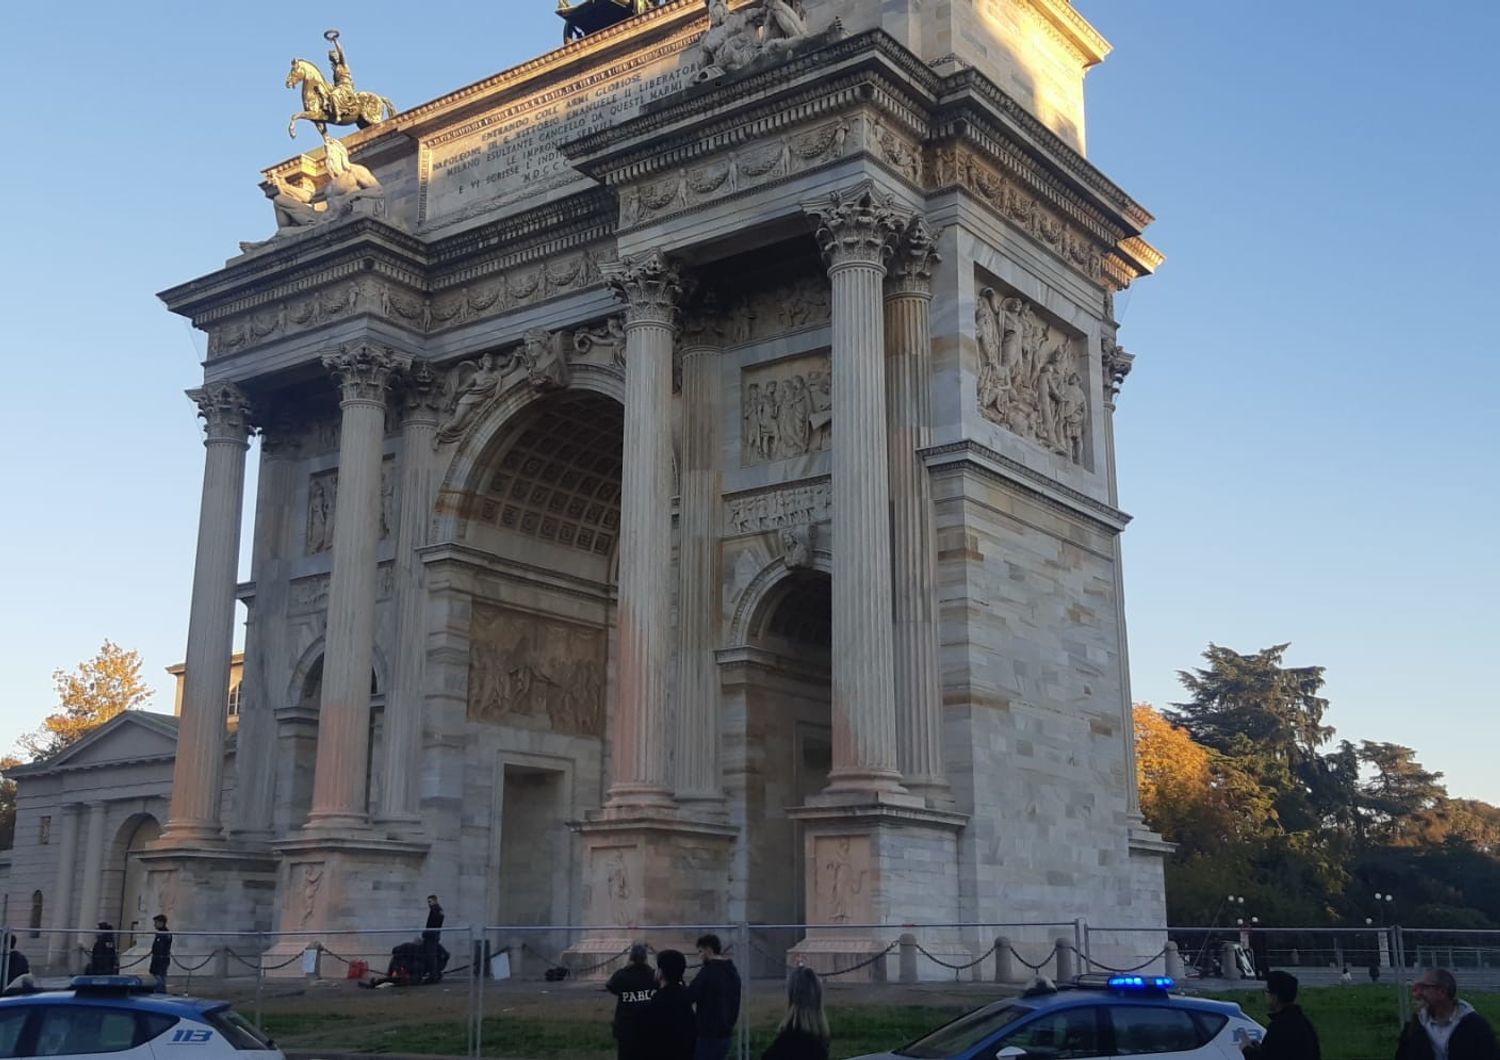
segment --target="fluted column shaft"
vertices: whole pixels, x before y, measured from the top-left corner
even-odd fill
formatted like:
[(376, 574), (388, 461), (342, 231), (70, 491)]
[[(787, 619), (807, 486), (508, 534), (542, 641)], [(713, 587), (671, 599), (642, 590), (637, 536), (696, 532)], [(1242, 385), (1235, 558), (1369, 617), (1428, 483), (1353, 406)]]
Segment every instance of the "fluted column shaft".
[(832, 677), (833, 759), (829, 792), (899, 791), (892, 649), (892, 589), (884, 353), (883, 278), (900, 218), (867, 189), (857, 189), (808, 208), (818, 223), (817, 235), (830, 271), (832, 323), (832, 388), (836, 405), (831, 485), (833, 526)]
[(426, 644), (425, 599), (423, 567), (418, 550), (427, 543), (428, 501), (432, 490), (434, 442), (439, 424), (442, 392), (439, 378), (426, 362), (417, 362), (403, 380), (402, 399), (405, 411), (402, 428), (401, 473), (394, 567), (394, 605), (396, 616), (396, 640), (393, 672), (384, 714), (384, 753), (379, 816), (386, 822), (410, 824), (418, 823), (418, 780), (423, 701), (423, 673)]
[(621, 514), (619, 543), (618, 680), (612, 762), (613, 778), (606, 802), (607, 809), (667, 808), (673, 805), (667, 766), (667, 669), (670, 651), (672, 443), (671, 434), (672, 356), (677, 306), (682, 289), (677, 271), (657, 252), (638, 260), (622, 259), (606, 277), (626, 305), (626, 367)]
[[(1117, 533), (1113, 540), (1114, 578), (1116, 615), (1119, 643), (1119, 679), (1121, 688), (1122, 726), (1127, 813), (1137, 819), (1141, 816), (1126, 618), (1124, 600), (1122, 539)], [(1111, 506), (1118, 507), (1113, 422), (1117, 396), (1133, 364), (1133, 356), (1115, 343), (1112, 337), (1107, 336), (1102, 340), (1101, 361), (1104, 402), (1104, 454)]]
[(82, 867), (80, 907), (76, 926), (83, 928), (93, 927), (99, 919), (106, 843), (107, 803), (100, 801), (89, 804), (84, 840)]
[(280, 658), (285, 635), (287, 521), (291, 512), (288, 501), (296, 474), (298, 448), (293, 427), (283, 417), (274, 425), (264, 425), (260, 437), (260, 460), (253, 530), (252, 574), (257, 589), (247, 619), (237, 738), (235, 812), (231, 833), (238, 842), (267, 843), (274, 833), (275, 722), (269, 676), (270, 660)]
[(221, 840), (220, 804), (235, 608), (246, 451), (251, 428), (249, 404), (242, 392), (227, 383), (188, 392), (205, 421), (205, 465), (186, 651), (184, 685), (168, 821), (160, 841), (166, 846), (187, 846)]
[(722, 784), (718, 761), (719, 679), (714, 653), (719, 622), (718, 506), (719, 496), (716, 454), (717, 369), (722, 340), (710, 315), (692, 322), (682, 346), (682, 448), (679, 510), (678, 651), (678, 707), (675, 730), (676, 790), (679, 801), (712, 800), (722, 798)]
[(368, 826), (367, 797), (371, 682), (377, 571), (376, 552), (380, 522), (380, 483), (387, 390), (400, 361), (388, 351), (362, 346), (325, 356), (324, 363), (340, 385), (342, 413), (332, 570), (330, 583), (313, 799), (307, 825), (309, 829), (348, 829)]
[[(65, 930), (79, 926), (74, 922), (72, 910), (75, 882), (77, 878), (78, 828), (78, 806), (69, 805), (62, 808), (60, 825), (56, 830), (56, 841), (58, 845), (58, 863), (55, 887), (48, 897), (52, 911), (50, 922), (54, 930)], [(54, 934), (48, 937), (47, 952), (49, 965), (54, 965), (59, 955), (66, 953), (69, 942), (68, 935)]]
[(930, 443), (930, 345), (931, 271), (937, 259), (931, 234), (919, 217), (906, 228), (885, 283), (887, 416), (892, 538), (893, 636), (898, 763), (906, 788), (940, 800), (948, 795), (943, 758), (939, 645), (936, 606), (936, 557), (934, 510), (929, 477), (918, 453)]

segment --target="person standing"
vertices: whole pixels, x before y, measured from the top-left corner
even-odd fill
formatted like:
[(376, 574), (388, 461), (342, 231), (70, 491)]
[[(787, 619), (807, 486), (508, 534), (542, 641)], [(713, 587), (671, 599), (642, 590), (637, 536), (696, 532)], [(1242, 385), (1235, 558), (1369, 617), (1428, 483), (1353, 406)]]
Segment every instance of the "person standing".
[(726, 1060), (730, 1050), (741, 1004), (742, 989), (739, 975), (732, 961), (723, 955), (721, 940), (715, 934), (704, 934), (697, 939), (696, 946), (703, 965), (688, 988), (688, 996), (694, 1005), (697, 1040), (693, 1060)]
[(1260, 1042), (1241, 1041), (1241, 1050), (1249, 1060), (1321, 1060), (1320, 1044), (1316, 1030), (1296, 1002), (1299, 985), (1296, 977), (1284, 971), (1272, 971), (1267, 974), (1265, 990), (1270, 1014), (1270, 1025), (1264, 1038)]
[(155, 978), (155, 993), (166, 993), (166, 977), (170, 967), (173, 937), (169, 930), (167, 916), (159, 913), (152, 919), (155, 931), (150, 952), (149, 973)]
[(421, 935), (423, 954), (421, 981), (437, 983), (441, 980), (442, 968), (440, 939), (445, 917), (444, 911), (435, 894), (428, 894), (427, 899), (428, 912), (424, 930)]
[(814, 969), (804, 967), (794, 968), (787, 979), (788, 1010), (771, 1045), (762, 1055), (762, 1060), (829, 1060), (830, 1032), (823, 1005), (821, 983)]
[(644, 1040), (651, 1060), (693, 1060), (697, 1034), (692, 1002), (684, 982), (686, 960), (681, 952), (667, 948), (657, 954), (656, 990), (646, 1011)]
[(1456, 978), (1447, 969), (1428, 969), (1423, 972), (1412, 986), (1412, 995), (1419, 1008), (1403, 1029), (1396, 1052), (1396, 1060), (1500, 1060), (1500, 1052), (1494, 1032), (1488, 1022), (1467, 1003), (1457, 998)]
[(115, 975), (119, 973), (119, 959), (112, 925), (108, 922), (100, 921), (97, 926), (99, 931), (91, 951), (89, 967), (89, 975)]
[(15, 985), (29, 985), (32, 981), (29, 959), (17, 949), (17, 935), (10, 934), (7, 941), (6, 953), (4, 955), (4, 981), (0, 983), (0, 991)]
[(655, 1055), (647, 1046), (645, 1035), (645, 1015), (656, 989), (656, 975), (648, 963), (648, 948), (639, 942), (630, 946), (627, 965), (613, 973), (605, 986), (617, 999), (612, 1025), (612, 1032), (617, 1044), (617, 1060), (653, 1060)]

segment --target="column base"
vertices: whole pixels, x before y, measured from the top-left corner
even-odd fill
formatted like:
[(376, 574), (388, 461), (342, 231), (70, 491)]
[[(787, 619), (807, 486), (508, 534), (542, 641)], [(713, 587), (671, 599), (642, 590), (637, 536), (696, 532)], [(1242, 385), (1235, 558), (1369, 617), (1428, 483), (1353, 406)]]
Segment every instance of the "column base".
[(222, 847), (225, 843), (225, 831), (217, 822), (201, 821), (185, 821), (169, 822), (152, 845), (154, 849), (169, 849), (189, 851)]
[(882, 770), (836, 770), (830, 773), (827, 793), (869, 796), (886, 793), (901, 795), (907, 792), (899, 772)]
[[(921, 797), (910, 794), (868, 793), (862, 802), (844, 801), (825, 792), (804, 806), (788, 809), (788, 816), (801, 823), (803, 831), (807, 925), (805, 937), (788, 951), (787, 963), (801, 962), (823, 973), (845, 972), (839, 979), (874, 981), (898, 977), (899, 949), (892, 946), (911, 924), (960, 922), (957, 838), (969, 819), (964, 813), (928, 808)], [(953, 965), (972, 961), (976, 939), (966, 939), (960, 929), (918, 929), (919, 941), (928, 952)], [(929, 958), (918, 958), (918, 978), (952, 981), (954, 971)]]
[(368, 814), (336, 812), (335, 813), (311, 811), (301, 831), (305, 834), (311, 833), (344, 835), (369, 832), (372, 826)]
[(606, 811), (600, 818), (571, 825), (582, 839), (584, 850), (584, 921), (592, 927), (563, 956), (564, 964), (585, 978), (605, 978), (624, 961), (606, 961), (611, 954), (622, 954), (633, 941), (646, 941), (656, 948), (678, 948), (691, 955), (698, 930), (690, 928), (653, 929), (653, 925), (726, 924), (730, 856), (738, 830), (728, 825), (655, 815), (615, 816)]
[[(300, 960), (292, 960), (312, 946), (323, 952), (321, 975), (342, 979), (349, 961), (364, 960), (374, 969), (383, 971), (396, 944), (419, 939), (425, 915), (419, 878), (429, 847), (425, 842), (381, 838), (373, 835), (343, 836), (304, 833), (275, 845), (281, 860), (276, 882), (278, 917), (277, 937), (265, 956), (268, 977), (301, 978), (307, 975)], [(456, 959), (464, 957), (451, 942), (447, 947)]]
[(605, 814), (624, 815), (640, 812), (651, 814), (664, 812), (672, 814), (678, 806), (670, 790), (662, 786), (639, 784), (619, 784), (611, 787), (607, 794), (603, 810)]

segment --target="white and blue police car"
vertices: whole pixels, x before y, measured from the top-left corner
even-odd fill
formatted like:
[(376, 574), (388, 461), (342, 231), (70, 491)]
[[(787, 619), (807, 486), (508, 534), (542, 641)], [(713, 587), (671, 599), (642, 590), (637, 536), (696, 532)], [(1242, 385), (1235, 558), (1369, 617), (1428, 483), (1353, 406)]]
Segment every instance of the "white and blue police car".
[(1171, 978), (1129, 975), (1092, 982), (1086, 977), (1068, 985), (1039, 984), (1020, 996), (983, 1006), (892, 1052), (868, 1055), (857, 1060), (900, 1060), (907, 1057), (928, 1060), (1007, 1060), (1026, 1057), (1035, 1060), (1097, 1060), (1126, 1056), (1152, 1057), (1156, 1060), (1240, 1060), (1242, 1040), (1259, 1041), (1264, 1029), (1244, 1014), (1237, 1004), (1171, 994), (1175, 984)]
[(151, 993), (137, 976), (82, 976), (73, 978), (65, 989), (34, 991), (0, 996), (0, 1058), (43, 1057), (55, 1058), (98, 1057), (103, 1053), (119, 1060), (286, 1060), (281, 1052), (226, 1002)]

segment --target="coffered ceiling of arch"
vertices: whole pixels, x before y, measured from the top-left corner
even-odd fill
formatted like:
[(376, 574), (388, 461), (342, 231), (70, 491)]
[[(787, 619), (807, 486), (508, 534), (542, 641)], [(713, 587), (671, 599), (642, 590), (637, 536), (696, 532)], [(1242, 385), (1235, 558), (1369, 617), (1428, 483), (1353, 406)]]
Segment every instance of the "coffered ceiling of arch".
[(545, 401), (500, 449), (476, 500), (478, 521), (593, 554), (610, 556), (618, 535), (622, 460), (623, 410), (616, 402), (593, 394), (568, 394)]

